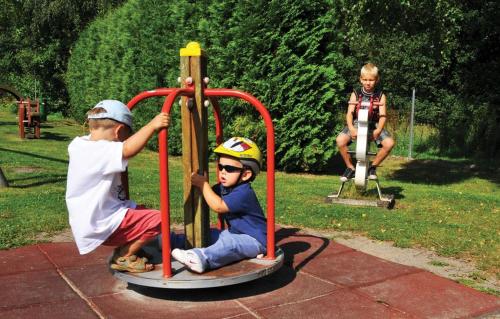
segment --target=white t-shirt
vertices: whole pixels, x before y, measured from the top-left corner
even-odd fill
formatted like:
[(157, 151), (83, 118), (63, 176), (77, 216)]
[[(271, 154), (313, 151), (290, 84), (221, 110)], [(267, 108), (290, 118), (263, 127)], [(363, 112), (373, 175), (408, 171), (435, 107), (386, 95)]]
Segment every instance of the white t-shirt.
[(132, 201), (125, 199), (125, 191), (122, 186), (120, 173), (126, 170), (128, 162), (122, 155), (123, 143), (104, 140), (90, 141), (88, 136), (74, 138), (68, 147), (69, 159), (66, 194), (66, 202), (69, 214), (69, 222), (80, 254), (85, 254), (91, 252), (105, 241), (119, 226), (129, 208), (135, 208), (136, 204)]

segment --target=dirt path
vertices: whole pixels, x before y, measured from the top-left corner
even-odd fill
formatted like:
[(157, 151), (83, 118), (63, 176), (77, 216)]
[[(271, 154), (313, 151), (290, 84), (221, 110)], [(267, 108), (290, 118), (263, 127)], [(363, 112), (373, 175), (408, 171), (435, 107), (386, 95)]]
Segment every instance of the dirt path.
[[(451, 258), (439, 256), (434, 252), (428, 250), (411, 248), (402, 248), (394, 247), (391, 242), (378, 241), (362, 236), (348, 232), (328, 231), (320, 231), (312, 229), (302, 229), (301, 232), (313, 235), (332, 239), (341, 244), (365, 253), (387, 260), (397, 263), (424, 269), (442, 277), (448, 278), (455, 281), (463, 280), (475, 284), (469, 285), (475, 288), (492, 289), (500, 292), (500, 282), (493, 277), (477, 280), (478, 274), (484, 277), (483, 273), (477, 269), (473, 263)], [(46, 238), (39, 238), (53, 242), (65, 242), (74, 241), (71, 232), (69, 229), (52, 237)], [(282, 225), (284, 228), (289, 226)]]

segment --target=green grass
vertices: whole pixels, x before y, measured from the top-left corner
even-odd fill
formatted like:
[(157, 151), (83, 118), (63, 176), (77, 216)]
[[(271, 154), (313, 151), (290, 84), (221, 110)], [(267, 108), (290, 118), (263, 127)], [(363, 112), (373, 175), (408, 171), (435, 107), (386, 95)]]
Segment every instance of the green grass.
[[(354, 231), (375, 239), (389, 241), (400, 247), (422, 247), (434, 251), (443, 256), (450, 256), (474, 261), (484, 273), (499, 277), (500, 236), (500, 193), (497, 166), (487, 162), (473, 163), (465, 159), (420, 159), (407, 162), (404, 158), (390, 157), (378, 171), (384, 192), (394, 194), (397, 203), (393, 210), (378, 208), (342, 206), (324, 203), (325, 196), (339, 188), (338, 174), (344, 169), (341, 165), (331, 174), (320, 175), (276, 173), (276, 223), (329, 230)], [(52, 234), (68, 227), (67, 214), (64, 198), (67, 164), (67, 146), (74, 136), (83, 134), (82, 126), (60, 117), (52, 117), (42, 126), (42, 140), (19, 140), (15, 115), (0, 109), (0, 166), (12, 186), (0, 189), (0, 250), (36, 242), (42, 233)], [(159, 207), (158, 155), (146, 150), (129, 162), (131, 197), (138, 202), (153, 207)], [(172, 222), (182, 223), (182, 166), (179, 158), (170, 158), (170, 175)], [(261, 202), (265, 206), (266, 187), (265, 174), (261, 174), (253, 184)], [(351, 187), (347, 187), (343, 196), (362, 197)], [(375, 198), (374, 185), (369, 184), (370, 188), (364, 197)]]
[(445, 262), (434, 260), (432, 260), (429, 264), (434, 266), (441, 267), (449, 266), (449, 264)]

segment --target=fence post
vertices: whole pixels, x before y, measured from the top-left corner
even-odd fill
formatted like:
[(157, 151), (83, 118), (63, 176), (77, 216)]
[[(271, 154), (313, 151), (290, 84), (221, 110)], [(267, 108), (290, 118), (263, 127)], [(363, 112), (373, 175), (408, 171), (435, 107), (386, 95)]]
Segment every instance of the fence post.
[(412, 159), (412, 151), (414, 134), (413, 130), (414, 126), (414, 119), (415, 99), (415, 88), (413, 88), (412, 93), (411, 115), (410, 120), (410, 132), (409, 151), (408, 160)]

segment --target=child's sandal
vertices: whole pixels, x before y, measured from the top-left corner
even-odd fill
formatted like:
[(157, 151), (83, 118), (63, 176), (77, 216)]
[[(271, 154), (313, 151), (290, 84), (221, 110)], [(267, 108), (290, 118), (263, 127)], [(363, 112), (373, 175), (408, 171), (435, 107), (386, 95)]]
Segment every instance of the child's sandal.
[(154, 269), (154, 265), (150, 264), (147, 264), (147, 258), (140, 258), (135, 255), (125, 257), (119, 257), (113, 260), (112, 265), (111, 263), (111, 268), (118, 271), (124, 271), (136, 273), (146, 272), (150, 271)]

